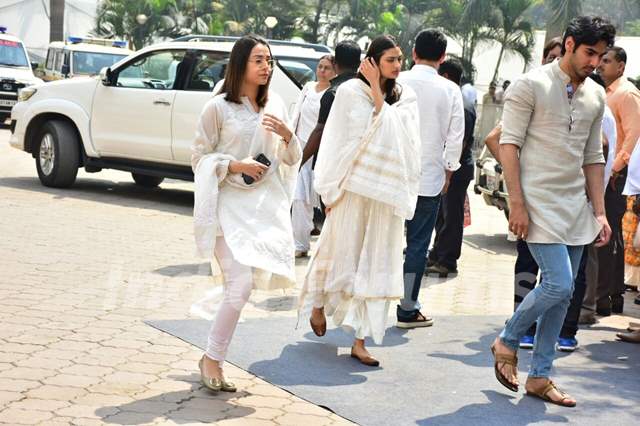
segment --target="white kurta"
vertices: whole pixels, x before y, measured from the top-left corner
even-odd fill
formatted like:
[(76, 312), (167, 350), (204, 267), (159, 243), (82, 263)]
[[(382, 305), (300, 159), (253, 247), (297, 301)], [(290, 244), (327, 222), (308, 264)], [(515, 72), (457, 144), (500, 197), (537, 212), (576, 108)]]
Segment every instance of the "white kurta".
[[(200, 255), (212, 260), (212, 272), (217, 282), (223, 282), (220, 269), (213, 253), (216, 235), (223, 234), (236, 262), (253, 267), (254, 287), (264, 289), (291, 287), (295, 284), (295, 265), (290, 210), (297, 173), (302, 151), (295, 135), (287, 146), (278, 135), (267, 131), (261, 124), (264, 113), (271, 113), (288, 122), (285, 104), (276, 94), (270, 92), (268, 104), (257, 113), (247, 98), (243, 98), (241, 105), (226, 101), (223, 94), (214, 97), (205, 105), (201, 115), (192, 149), (192, 165), (195, 177), (194, 228), (197, 248)], [(260, 153), (264, 154), (272, 163), (264, 177), (248, 186), (239, 174), (228, 174), (229, 161), (254, 157)]]
[[(311, 82), (306, 84), (302, 91), (297, 103), (293, 118), (296, 134), (303, 150), (306, 145), (308, 139), (317, 123), (320, 107), (320, 101), (326, 89), (316, 93), (316, 82)], [(312, 161), (307, 161), (302, 167), (299, 173), (295, 192), (294, 196), (294, 200), (300, 200), (308, 204), (315, 206), (319, 205), (317, 195), (313, 189), (313, 176)]]
[(405, 87), (400, 101), (392, 105), (385, 104), (380, 112), (375, 116), (370, 88), (361, 81), (354, 79), (344, 83), (339, 87), (323, 133), (315, 171), (315, 189), (332, 209), (327, 217), (316, 250), (311, 259), (300, 298), (300, 316), (308, 316), (313, 307), (324, 307), (326, 314), (332, 316), (334, 323), (354, 330), (356, 338), (372, 337), (376, 343), (380, 343), (384, 335), (390, 304), (403, 296), (402, 252), (404, 220), (412, 217), (416, 204), (420, 172), (420, 143), (416, 97), (411, 88)]

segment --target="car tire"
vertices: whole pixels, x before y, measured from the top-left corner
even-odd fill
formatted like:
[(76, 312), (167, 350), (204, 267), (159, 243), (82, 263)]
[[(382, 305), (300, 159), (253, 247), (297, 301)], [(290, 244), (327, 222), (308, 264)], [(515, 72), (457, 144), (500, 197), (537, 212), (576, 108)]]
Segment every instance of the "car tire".
[(132, 177), (136, 184), (146, 188), (154, 188), (159, 186), (163, 181), (165, 177), (160, 177), (141, 174), (136, 173), (132, 173)]
[(40, 180), (43, 185), (49, 187), (61, 188), (70, 187), (75, 182), (80, 162), (80, 153), (79, 140), (75, 129), (72, 124), (62, 120), (52, 120), (44, 123), (40, 131), (36, 142), (35, 157), (37, 172)]

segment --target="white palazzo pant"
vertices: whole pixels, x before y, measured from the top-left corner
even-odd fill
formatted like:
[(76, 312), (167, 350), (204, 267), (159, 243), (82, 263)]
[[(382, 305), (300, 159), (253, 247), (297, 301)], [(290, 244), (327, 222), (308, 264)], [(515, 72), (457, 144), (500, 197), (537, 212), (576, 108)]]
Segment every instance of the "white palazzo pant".
[(218, 236), (216, 241), (215, 254), (221, 267), (224, 278), (224, 296), (209, 333), (206, 354), (209, 358), (220, 362), (224, 362), (229, 345), (239, 319), (241, 311), (248, 300), (253, 286), (253, 276), (251, 267), (237, 262), (222, 236)]

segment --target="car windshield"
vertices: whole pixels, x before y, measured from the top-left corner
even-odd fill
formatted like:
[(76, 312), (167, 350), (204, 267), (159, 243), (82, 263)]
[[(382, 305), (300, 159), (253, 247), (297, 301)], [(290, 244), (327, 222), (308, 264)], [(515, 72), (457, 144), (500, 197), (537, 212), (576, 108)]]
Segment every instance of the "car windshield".
[(296, 79), (301, 86), (303, 86), (309, 81), (315, 81), (316, 77), (315, 71), (319, 61), (319, 59), (311, 58), (303, 58), (277, 55), (278, 62)]
[(100, 70), (105, 67), (109, 67), (128, 55), (123, 54), (119, 55), (117, 54), (113, 54), (90, 52), (83, 52), (77, 51), (73, 53), (73, 74), (95, 75), (99, 74)]
[(7, 40), (0, 40), (0, 66), (21, 67), (29, 67), (29, 63), (22, 44), (18, 42)]

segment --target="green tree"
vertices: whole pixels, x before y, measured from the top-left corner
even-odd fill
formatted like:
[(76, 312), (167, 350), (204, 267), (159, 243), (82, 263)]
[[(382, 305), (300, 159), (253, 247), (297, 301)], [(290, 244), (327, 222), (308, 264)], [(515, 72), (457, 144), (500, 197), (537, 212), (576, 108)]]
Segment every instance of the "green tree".
[(497, 19), (496, 24), (490, 31), (491, 38), (500, 44), (500, 50), (492, 81), (497, 81), (499, 70), (503, 58), (505, 54), (515, 54), (521, 57), (525, 63), (525, 67), (531, 60), (531, 49), (533, 48), (535, 40), (531, 23), (524, 19), (523, 15), (528, 8), (533, 4), (533, 0), (494, 0), (494, 5)]
[(569, 21), (582, 14), (582, 0), (545, 0), (544, 3), (548, 11), (545, 44), (554, 37), (562, 36), (563, 33), (567, 26)]
[(96, 25), (93, 34), (104, 37), (115, 37), (127, 40), (133, 49), (139, 49), (152, 42), (155, 37), (161, 36), (171, 31), (172, 22), (167, 13), (171, 6), (175, 7), (175, 2), (171, 0), (103, 0), (99, 5), (97, 12)]

